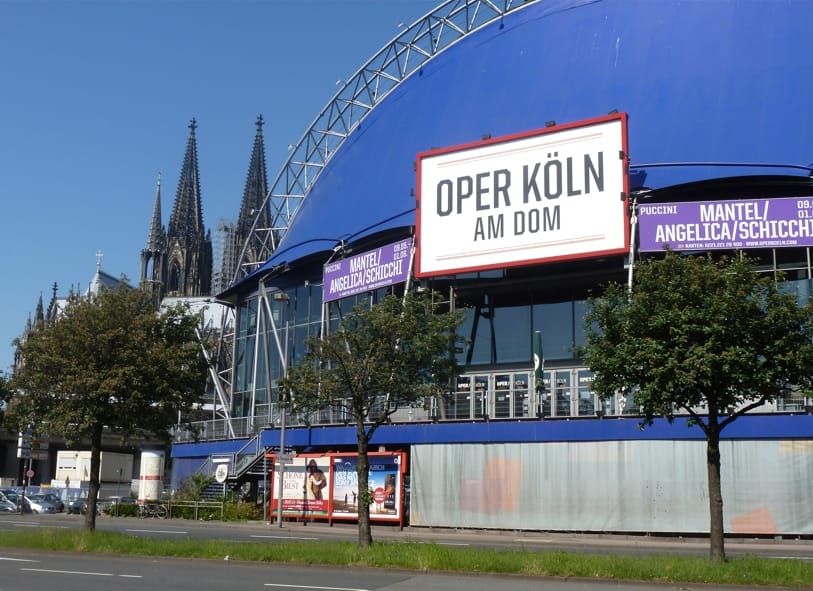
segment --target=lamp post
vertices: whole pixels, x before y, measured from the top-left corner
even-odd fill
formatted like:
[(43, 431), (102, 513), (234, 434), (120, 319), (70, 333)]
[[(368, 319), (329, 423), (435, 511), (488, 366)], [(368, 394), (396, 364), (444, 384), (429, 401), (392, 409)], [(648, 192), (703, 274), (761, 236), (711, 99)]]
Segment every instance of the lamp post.
[[(283, 526), (283, 483), (285, 471), (285, 463), (282, 459), (278, 457), (279, 472), (278, 487), (278, 509), (277, 513), (278, 521), (278, 525), (281, 529)], [(286, 418), (286, 409), (283, 401), (281, 405), (280, 448), (280, 455), (285, 453), (285, 440)], [(287, 372), (287, 362), (286, 364), (286, 374)], [(286, 344), (286, 351), (287, 349), (287, 342)]]
[[(286, 410), (285, 406), (284, 393), (278, 392), (278, 402), (280, 410), (280, 433), (279, 450), (276, 463), (279, 467), (277, 474), (277, 519), (279, 527), (283, 527), (283, 483), (285, 471), (285, 464), (279, 456), (285, 453)], [(285, 348), (280, 342), (277, 325), (274, 319), (273, 311), (268, 303), (264, 284), (260, 282), (260, 295), (265, 300), (274, 338), (283, 366), (282, 370), (283, 376), (287, 376), (288, 370), (287, 356), (288, 342), (288, 331), (289, 323), (286, 310), (285, 335)], [(286, 293), (279, 291), (272, 295), (273, 300), (286, 304), (291, 300)], [(280, 304), (280, 310), (284, 309)]]

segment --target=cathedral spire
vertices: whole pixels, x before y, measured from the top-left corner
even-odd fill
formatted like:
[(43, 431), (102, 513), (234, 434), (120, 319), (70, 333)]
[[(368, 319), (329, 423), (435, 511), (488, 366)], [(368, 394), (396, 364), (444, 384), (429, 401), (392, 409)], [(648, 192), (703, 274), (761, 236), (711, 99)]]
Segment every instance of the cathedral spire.
[(159, 297), (162, 292), (162, 283), (166, 265), (166, 233), (162, 224), (161, 183), (161, 175), (159, 171), (157, 182), (152, 218), (146, 247), (141, 251), (141, 272), (140, 281), (147, 289), (156, 293)]
[(57, 296), (58, 286), (57, 282), (53, 282), (51, 299), (48, 306), (46, 314), (46, 318), (49, 324), (52, 324), (57, 318), (58, 313), (59, 309)]
[(40, 293), (35, 314), (35, 320), (36, 326), (41, 326), (44, 322), (44, 316), (43, 299), (41, 291)]
[[(252, 226), (257, 231), (270, 231), (271, 225), (270, 209), (266, 199), (268, 188), (264, 147), (264, 140), (262, 130), (264, 123), (261, 113), (257, 118), (256, 123), (257, 128), (246, 180), (236, 232), (239, 245), (237, 251), (241, 252), (246, 243), (252, 244), (251, 238)], [(249, 249), (243, 259), (250, 262), (256, 262), (256, 255)], [(255, 218), (257, 222), (254, 226)]]
[(161, 294), (189, 297), (210, 295), (212, 276), (212, 245), (210, 236), (203, 224), (196, 138), (197, 121), (193, 117), (189, 125), (190, 131), (173, 209), (166, 234), (166, 262), (161, 275)]
[(151, 251), (157, 251), (162, 249), (163, 243), (163, 231), (161, 211), (161, 175), (159, 171), (157, 182), (155, 199), (152, 218), (147, 245), (147, 249)]
[(196, 138), (197, 121), (193, 116), (188, 127), (190, 131), (173, 210), (169, 223), (168, 234), (172, 236), (191, 238), (197, 236), (203, 237), (205, 233), (203, 224)]

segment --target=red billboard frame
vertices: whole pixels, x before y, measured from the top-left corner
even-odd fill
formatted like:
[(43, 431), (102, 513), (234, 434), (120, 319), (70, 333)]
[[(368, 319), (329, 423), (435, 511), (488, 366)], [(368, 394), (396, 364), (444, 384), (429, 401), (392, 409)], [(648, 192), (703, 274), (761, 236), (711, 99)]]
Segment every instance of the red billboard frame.
[[(295, 454), (292, 464), (286, 464), (283, 482), (290, 494), (283, 492), (282, 515), (284, 519), (335, 521), (358, 521), (357, 507), (360, 497), (357, 490), (352, 490), (354, 482), (348, 475), (354, 475), (358, 456), (358, 452), (330, 452), (322, 454)], [(408, 453), (401, 451), (368, 452), (369, 467), (368, 480), (372, 497), (370, 516), (371, 521), (397, 523), (403, 528), (405, 517), (405, 476), (407, 472)], [(277, 517), (278, 483), (276, 479), (276, 453), (269, 453), (265, 456), (270, 460), (269, 479), (269, 513), (274, 521)], [(309, 479), (307, 467), (312, 461), (327, 480), (326, 485), (319, 485), (327, 498), (314, 498), (314, 494), (306, 489)]]

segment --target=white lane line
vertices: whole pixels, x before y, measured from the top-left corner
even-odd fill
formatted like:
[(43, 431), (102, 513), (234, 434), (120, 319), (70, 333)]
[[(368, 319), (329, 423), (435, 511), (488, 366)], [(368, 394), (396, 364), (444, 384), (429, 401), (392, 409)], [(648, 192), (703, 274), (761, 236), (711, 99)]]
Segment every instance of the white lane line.
[(144, 578), (140, 575), (117, 575), (113, 573), (94, 572), (84, 571), (73, 571), (48, 569), (21, 568), (20, 571), (33, 572), (73, 575), (94, 576), (110, 577), (135, 578)]
[(0, 561), (6, 561), (27, 562), (39, 562), (38, 560), (30, 559), (13, 558), (9, 557), (0, 557)]
[(366, 589), (350, 588), (330, 587), (316, 586), (302, 585), (280, 584), (267, 583), (263, 586), (270, 587), (288, 588), (305, 589), (313, 589), (333, 591), (370, 591)]
[(135, 533), (159, 533), (174, 534), (183, 535), (188, 534), (188, 531), (162, 530), (135, 529), (127, 529), (124, 531)]
[(45, 569), (21, 568), (20, 570), (28, 572), (40, 572), (44, 573), (65, 574), (79, 575), (98, 576), (105, 576), (110, 577), (115, 576), (111, 573), (92, 572), (80, 571), (71, 571), (63, 570)]
[(551, 539), (546, 539), (526, 538), (528, 539), (523, 538), (513, 539), (514, 542), (521, 543), (529, 542), (530, 543), (550, 543), (554, 541)]
[(304, 540), (313, 541), (320, 539), (317, 537), (308, 537), (288, 536), (266, 535), (252, 535), (249, 537), (256, 538), (276, 539), (287, 540)]
[(425, 541), (420, 541), (416, 543), (423, 544), (431, 544), (445, 546), (457, 546), (466, 547), (471, 545), (468, 543), (456, 543), (437, 541), (433, 541), (429, 542)]

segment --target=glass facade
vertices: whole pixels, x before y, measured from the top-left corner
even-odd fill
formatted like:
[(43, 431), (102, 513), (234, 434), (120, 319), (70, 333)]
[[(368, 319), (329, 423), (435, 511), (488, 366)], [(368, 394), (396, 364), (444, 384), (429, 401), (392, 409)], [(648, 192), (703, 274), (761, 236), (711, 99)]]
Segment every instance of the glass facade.
[[(588, 368), (580, 366), (577, 351), (585, 342), (584, 318), (587, 306), (585, 290), (558, 289), (558, 293), (572, 296), (561, 301), (537, 301), (537, 293), (527, 291), (508, 295), (490, 292), (486, 287), (476, 298), (455, 295), (455, 305), (464, 311), (464, 321), (459, 333), (470, 342), (458, 354), (458, 362), (466, 369), (447, 398), (432, 405), (431, 418), (454, 420), (635, 415), (639, 411), (633, 392), (600, 401), (591, 389), (592, 375)], [(320, 330), (335, 331), (342, 317), (358, 304), (370, 306), (392, 290), (387, 288), (334, 301), (322, 307), (322, 285), (306, 283), (262, 296), (256, 294), (242, 301), (237, 308), (237, 331), (235, 337), (231, 416), (238, 418), (261, 415), (277, 403), (276, 385), (284, 370), (285, 362), (295, 364), (304, 356), (306, 338), (320, 334)], [(763, 270), (767, 273), (785, 272), (784, 290), (795, 295), (802, 304), (809, 300), (811, 287), (805, 249), (795, 249), (796, 258), (785, 252), (775, 258), (762, 253)], [(543, 384), (537, 384), (533, 371), (533, 339), (536, 331), (541, 332), (545, 366)], [(778, 410), (796, 409), (805, 403), (796, 392), (789, 390), (787, 400), (779, 400)], [(329, 413), (314, 418), (321, 423), (343, 420)], [(464, 279), (492, 280), (488, 278), (468, 275)]]

